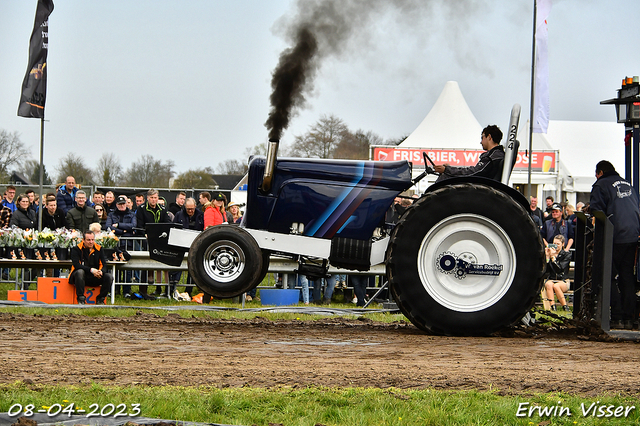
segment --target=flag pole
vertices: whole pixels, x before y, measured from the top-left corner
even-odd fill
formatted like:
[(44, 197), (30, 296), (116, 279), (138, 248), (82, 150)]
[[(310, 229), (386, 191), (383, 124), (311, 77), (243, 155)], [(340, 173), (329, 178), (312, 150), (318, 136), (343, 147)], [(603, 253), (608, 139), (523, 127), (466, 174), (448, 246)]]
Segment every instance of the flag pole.
[(528, 161), (528, 170), (527, 193), (529, 200), (532, 195), (532, 142), (533, 128), (534, 112), (535, 82), (536, 51), (536, 38), (537, 4), (537, 0), (534, 0), (533, 17), (533, 30), (532, 53), (531, 82), (530, 108), (529, 131)]
[(44, 140), (44, 125), (45, 121), (43, 112), (43, 116), (41, 119), (40, 145), (40, 152), (39, 175), (39, 188), (38, 197), (40, 198), (39, 202), (38, 217), (38, 230), (42, 232), (42, 220), (43, 208), (45, 208), (46, 200), (46, 196), (44, 204), (42, 200), (43, 188), (43, 181), (44, 167), (43, 162)]

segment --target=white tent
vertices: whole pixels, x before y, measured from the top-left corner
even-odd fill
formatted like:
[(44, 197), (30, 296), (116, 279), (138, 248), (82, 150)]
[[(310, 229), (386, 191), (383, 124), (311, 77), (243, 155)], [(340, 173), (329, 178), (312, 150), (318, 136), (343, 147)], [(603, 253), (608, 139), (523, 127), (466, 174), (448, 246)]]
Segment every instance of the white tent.
[(458, 83), (454, 81), (448, 81), (436, 102), (428, 114), (421, 123), (398, 147), (404, 148), (415, 147), (481, 149), (480, 140), (483, 127), (479, 123), (469, 108), (460, 90)]
[[(615, 122), (600, 122), (564, 121), (550, 120), (547, 134), (533, 133), (533, 150), (559, 150), (559, 176), (562, 190), (568, 192), (590, 192), (592, 185), (595, 181), (595, 165), (601, 160), (607, 160), (611, 162), (619, 173), (624, 176), (625, 171), (624, 126)], [(528, 121), (526, 127), (521, 127), (518, 136), (521, 150), (528, 149), (529, 141)]]
[[(568, 199), (574, 204), (577, 192), (590, 192), (591, 186), (595, 180), (594, 172), (596, 163), (604, 159), (611, 161), (621, 175), (624, 175), (624, 126), (614, 122), (587, 122), (550, 120), (547, 134), (533, 134), (533, 151), (558, 151), (558, 168), (556, 173), (533, 173), (532, 183), (538, 185), (537, 196), (542, 196), (544, 191), (556, 192), (559, 197), (561, 191), (565, 191)], [(398, 147), (403, 148), (430, 148), (481, 149), (480, 140), (481, 126), (469, 108), (456, 81), (448, 81), (435, 104), (421, 123)], [(518, 139), (521, 143), (520, 152), (528, 151), (529, 130), (528, 121), (521, 118)], [(511, 184), (526, 184), (529, 176), (521, 169), (512, 173)]]

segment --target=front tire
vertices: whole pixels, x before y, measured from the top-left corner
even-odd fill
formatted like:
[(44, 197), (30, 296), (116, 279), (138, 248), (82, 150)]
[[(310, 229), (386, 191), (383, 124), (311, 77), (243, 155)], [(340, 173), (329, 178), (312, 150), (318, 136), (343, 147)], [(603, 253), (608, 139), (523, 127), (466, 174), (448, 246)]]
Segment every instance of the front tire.
[(258, 285), (264, 276), (264, 256), (253, 237), (243, 229), (237, 226), (224, 225), (207, 228), (194, 240), (189, 251), (188, 264), (189, 271), (197, 286), (205, 292), (215, 297), (222, 298), (228, 298), (238, 296), (250, 290)]
[(457, 335), (486, 335), (517, 322), (533, 305), (540, 291), (544, 266), (544, 251), (539, 232), (524, 208), (502, 192), (488, 186), (466, 183), (445, 186), (423, 196), (402, 217), (393, 232), (387, 253), (387, 274), (392, 293), (401, 311), (420, 329), (440, 334)]

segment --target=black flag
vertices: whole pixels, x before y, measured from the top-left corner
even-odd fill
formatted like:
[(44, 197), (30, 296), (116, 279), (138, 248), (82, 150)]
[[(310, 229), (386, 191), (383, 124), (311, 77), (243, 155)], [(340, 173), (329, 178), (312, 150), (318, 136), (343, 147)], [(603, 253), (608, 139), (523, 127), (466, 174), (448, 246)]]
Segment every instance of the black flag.
[(48, 40), (48, 18), (54, 7), (52, 0), (38, 0), (34, 28), (30, 40), (28, 68), (22, 86), (22, 92), (17, 116), (39, 118), (44, 118), (44, 110), (46, 94), (46, 88)]

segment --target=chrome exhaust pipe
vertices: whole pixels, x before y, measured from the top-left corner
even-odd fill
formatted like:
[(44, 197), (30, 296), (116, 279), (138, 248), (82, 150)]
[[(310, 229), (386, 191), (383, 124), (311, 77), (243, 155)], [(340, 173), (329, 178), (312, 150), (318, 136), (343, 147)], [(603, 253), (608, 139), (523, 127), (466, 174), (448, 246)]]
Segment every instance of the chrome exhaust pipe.
[(503, 164), (503, 172), (501, 178), (501, 182), (506, 185), (508, 185), (509, 180), (512, 170), (512, 166), (517, 157), (519, 146), (519, 142), (516, 140), (521, 108), (519, 104), (515, 104), (512, 109), (511, 114), (507, 138), (503, 144), (505, 148), (505, 156)]
[(268, 148), (266, 161), (265, 168), (261, 190), (264, 192), (269, 192), (271, 188), (272, 181), (274, 173), (277, 156), (277, 152), (279, 143), (279, 139), (270, 139)]

